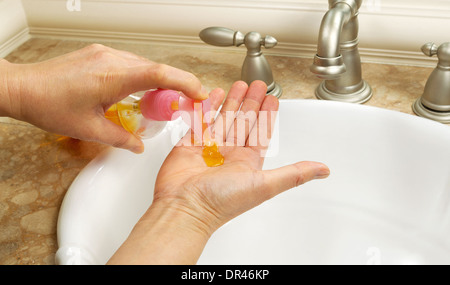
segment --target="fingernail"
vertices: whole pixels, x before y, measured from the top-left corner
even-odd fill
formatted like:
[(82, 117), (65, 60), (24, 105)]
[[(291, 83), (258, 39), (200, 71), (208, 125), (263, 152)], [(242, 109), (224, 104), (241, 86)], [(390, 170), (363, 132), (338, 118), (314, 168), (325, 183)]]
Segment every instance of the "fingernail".
[(324, 166), (320, 168), (320, 170), (316, 173), (315, 178), (316, 179), (321, 179), (326, 178), (330, 175), (330, 171), (328, 167), (324, 165)]

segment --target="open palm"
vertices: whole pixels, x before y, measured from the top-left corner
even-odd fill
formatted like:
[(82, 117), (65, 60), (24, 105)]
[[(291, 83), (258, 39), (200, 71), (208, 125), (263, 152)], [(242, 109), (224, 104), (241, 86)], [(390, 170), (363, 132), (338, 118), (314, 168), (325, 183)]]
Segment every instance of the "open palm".
[[(266, 85), (260, 81), (253, 82), (249, 88), (243, 81), (238, 81), (232, 87), (212, 127), (216, 142), (221, 145), (219, 149), (225, 159), (224, 164), (216, 167), (209, 167), (205, 164), (202, 154), (202, 146), (183, 145), (183, 140), (190, 140), (189, 136), (182, 139), (181, 144), (173, 149), (160, 169), (156, 183), (154, 201), (168, 199), (176, 203), (182, 209), (203, 222), (208, 227), (207, 231), (213, 231), (229, 220), (286, 190), (316, 178), (328, 177), (329, 171), (325, 165), (315, 162), (302, 162), (272, 170), (262, 170), (264, 159), (264, 151), (268, 148), (266, 143), (250, 143), (250, 137), (256, 137), (257, 133), (263, 131), (270, 136), (273, 123), (267, 116), (271, 117), (278, 109), (278, 100), (273, 96), (266, 96)], [(212, 108), (217, 110), (224, 97), (223, 90), (216, 89), (211, 94)], [(255, 112), (256, 116), (242, 116), (248, 112)], [(238, 125), (244, 126), (238, 131)]]

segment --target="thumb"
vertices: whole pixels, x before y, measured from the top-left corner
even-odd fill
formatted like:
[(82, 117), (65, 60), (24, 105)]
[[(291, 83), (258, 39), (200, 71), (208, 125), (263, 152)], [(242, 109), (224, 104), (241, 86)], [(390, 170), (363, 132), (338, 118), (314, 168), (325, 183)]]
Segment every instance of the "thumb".
[(194, 74), (168, 65), (155, 63), (150, 63), (148, 64), (131, 68), (127, 71), (125, 76), (127, 77), (125, 80), (130, 87), (137, 91), (155, 88), (173, 89), (181, 92), (188, 97), (195, 100), (202, 100), (207, 99), (209, 95), (205, 88), (202, 85), (200, 81)]
[(330, 172), (329, 168), (325, 165), (321, 163), (317, 162), (304, 161), (271, 170), (266, 170), (263, 172), (265, 181), (267, 181), (268, 185), (270, 198), (271, 198), (287, 190), (298, 186), (312, 180), (325, 178), (329, 176)]
[(91, 124), (90, 127), (92, 131), (92, 139), (105, 144), (120, 148), (127, 149), (135, 153), (142, 153), (144, 150), (144, 145), (142, 141), (135, 135), (130, 133), (120, 126), (110, 121), (104, 117), (101, 117), (95, 120), (91, 120)]

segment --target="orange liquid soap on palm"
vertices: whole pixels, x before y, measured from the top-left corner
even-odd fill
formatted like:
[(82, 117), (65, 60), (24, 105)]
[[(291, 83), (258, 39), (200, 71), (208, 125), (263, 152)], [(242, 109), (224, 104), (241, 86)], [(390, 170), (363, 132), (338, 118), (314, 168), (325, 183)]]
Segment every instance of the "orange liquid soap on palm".
[(222, 154), (219, 151), (217, 144), (214, 141), (210, 144), (204, 143), (203, 146), (202, 152), (202, 156), (206, 164), (210, 167), (219, 166), (223, 164), (224, 162), (224, 158)]
[(192, 142), (195, 143), (195, 139), (200, 137), (202, 148), (202, 157), (204, 161), (208, 167), (213, 167), (222, 165), (224, 162), (224, 157), (220, 152), (218, 147), (211, 137), (211, 129), (209, 123), (205, 123), (204, 115), (205, 109), (207, 113), (210, 109), (209, 101), (196, 102), (201, 104), (201, 108), (198, 108), (199, 105), (193, 107), (194, 112), (193, 116), (195, 116), (202, 124), (201, 133), (199, 137), (196, 133), (195, 135), (196, 127), (193, 128), (194, 136)]
[[(208, 167), (213, 167), (222, 165), (224, 162), (224, 158), (222, 154), (221, 154), (217, 145), (211, 138), (211, 129), (209, 123), (204, 122), (204, 113), (201, 114), (202, 128), (203, 137), (202, 144), (202, 156), (205, 162)], [(210, 109), (210, 106), (207, 106), (206, 109)]]
[[(209, 111), (209, 100), (201, 101), (194, 105), (194, 101), (181, 97), (179, 92), (171, 90), (158, 89), (148, 91), (142, 96), (131, 95), (125, 99), (109, 108), (105, 113), (105, 117), (111, 121), (123, 127), (129, 132), (137, 135), (143, 138), (151, 138), (160, 132), (165, 126), (166, 122), (176, 119), (180, 116), (175, 113), (179, 110), (186, 111), (200, 119), (202, 123), (202, 133), (200, 136), (202, 143), (202, 156), (207, 166), (211, 167), (216, 166), (221, 166), (224, 162), (224, 158), (220, 152), (217, 145), (210, 137), (210, 129), (209, 124), (203, 123), (204, 115), (203, 117), (204, 110)], [(202, 106), (196, 109), (195, 105)], [(190, 127), (195, 131), (195, 126)]]

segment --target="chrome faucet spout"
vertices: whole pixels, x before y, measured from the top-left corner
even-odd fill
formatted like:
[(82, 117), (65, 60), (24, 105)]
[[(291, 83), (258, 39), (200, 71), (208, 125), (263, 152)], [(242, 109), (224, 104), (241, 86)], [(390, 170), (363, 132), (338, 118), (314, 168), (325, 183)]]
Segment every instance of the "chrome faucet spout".
[(338, 3), (326, 13), (322, 21), (319, 34), (319, 38), (317, 48), (317, 56), (324, 58), (332, 58), (340, 56), (340, 51), (341, 33), (343, 29), (344, 24), (346, 24), (352, 16), (352, 12), (350, 6), (344, 3)]
[(361, 65), (358, 47), (358, 10), (361, 5), (362, 0), (329, 0), (329, 9), (322, 19), (319, 34), (316, 54), (312, 65), (309, 70), (324, 81), (316, 90), (316, 96), (320, 99), (334, 100), (357, 103), (363, 103), (370, 99), (372, 95), (372, 91), (370, 87), (366, 82), (362, 80), (361, 71)]

